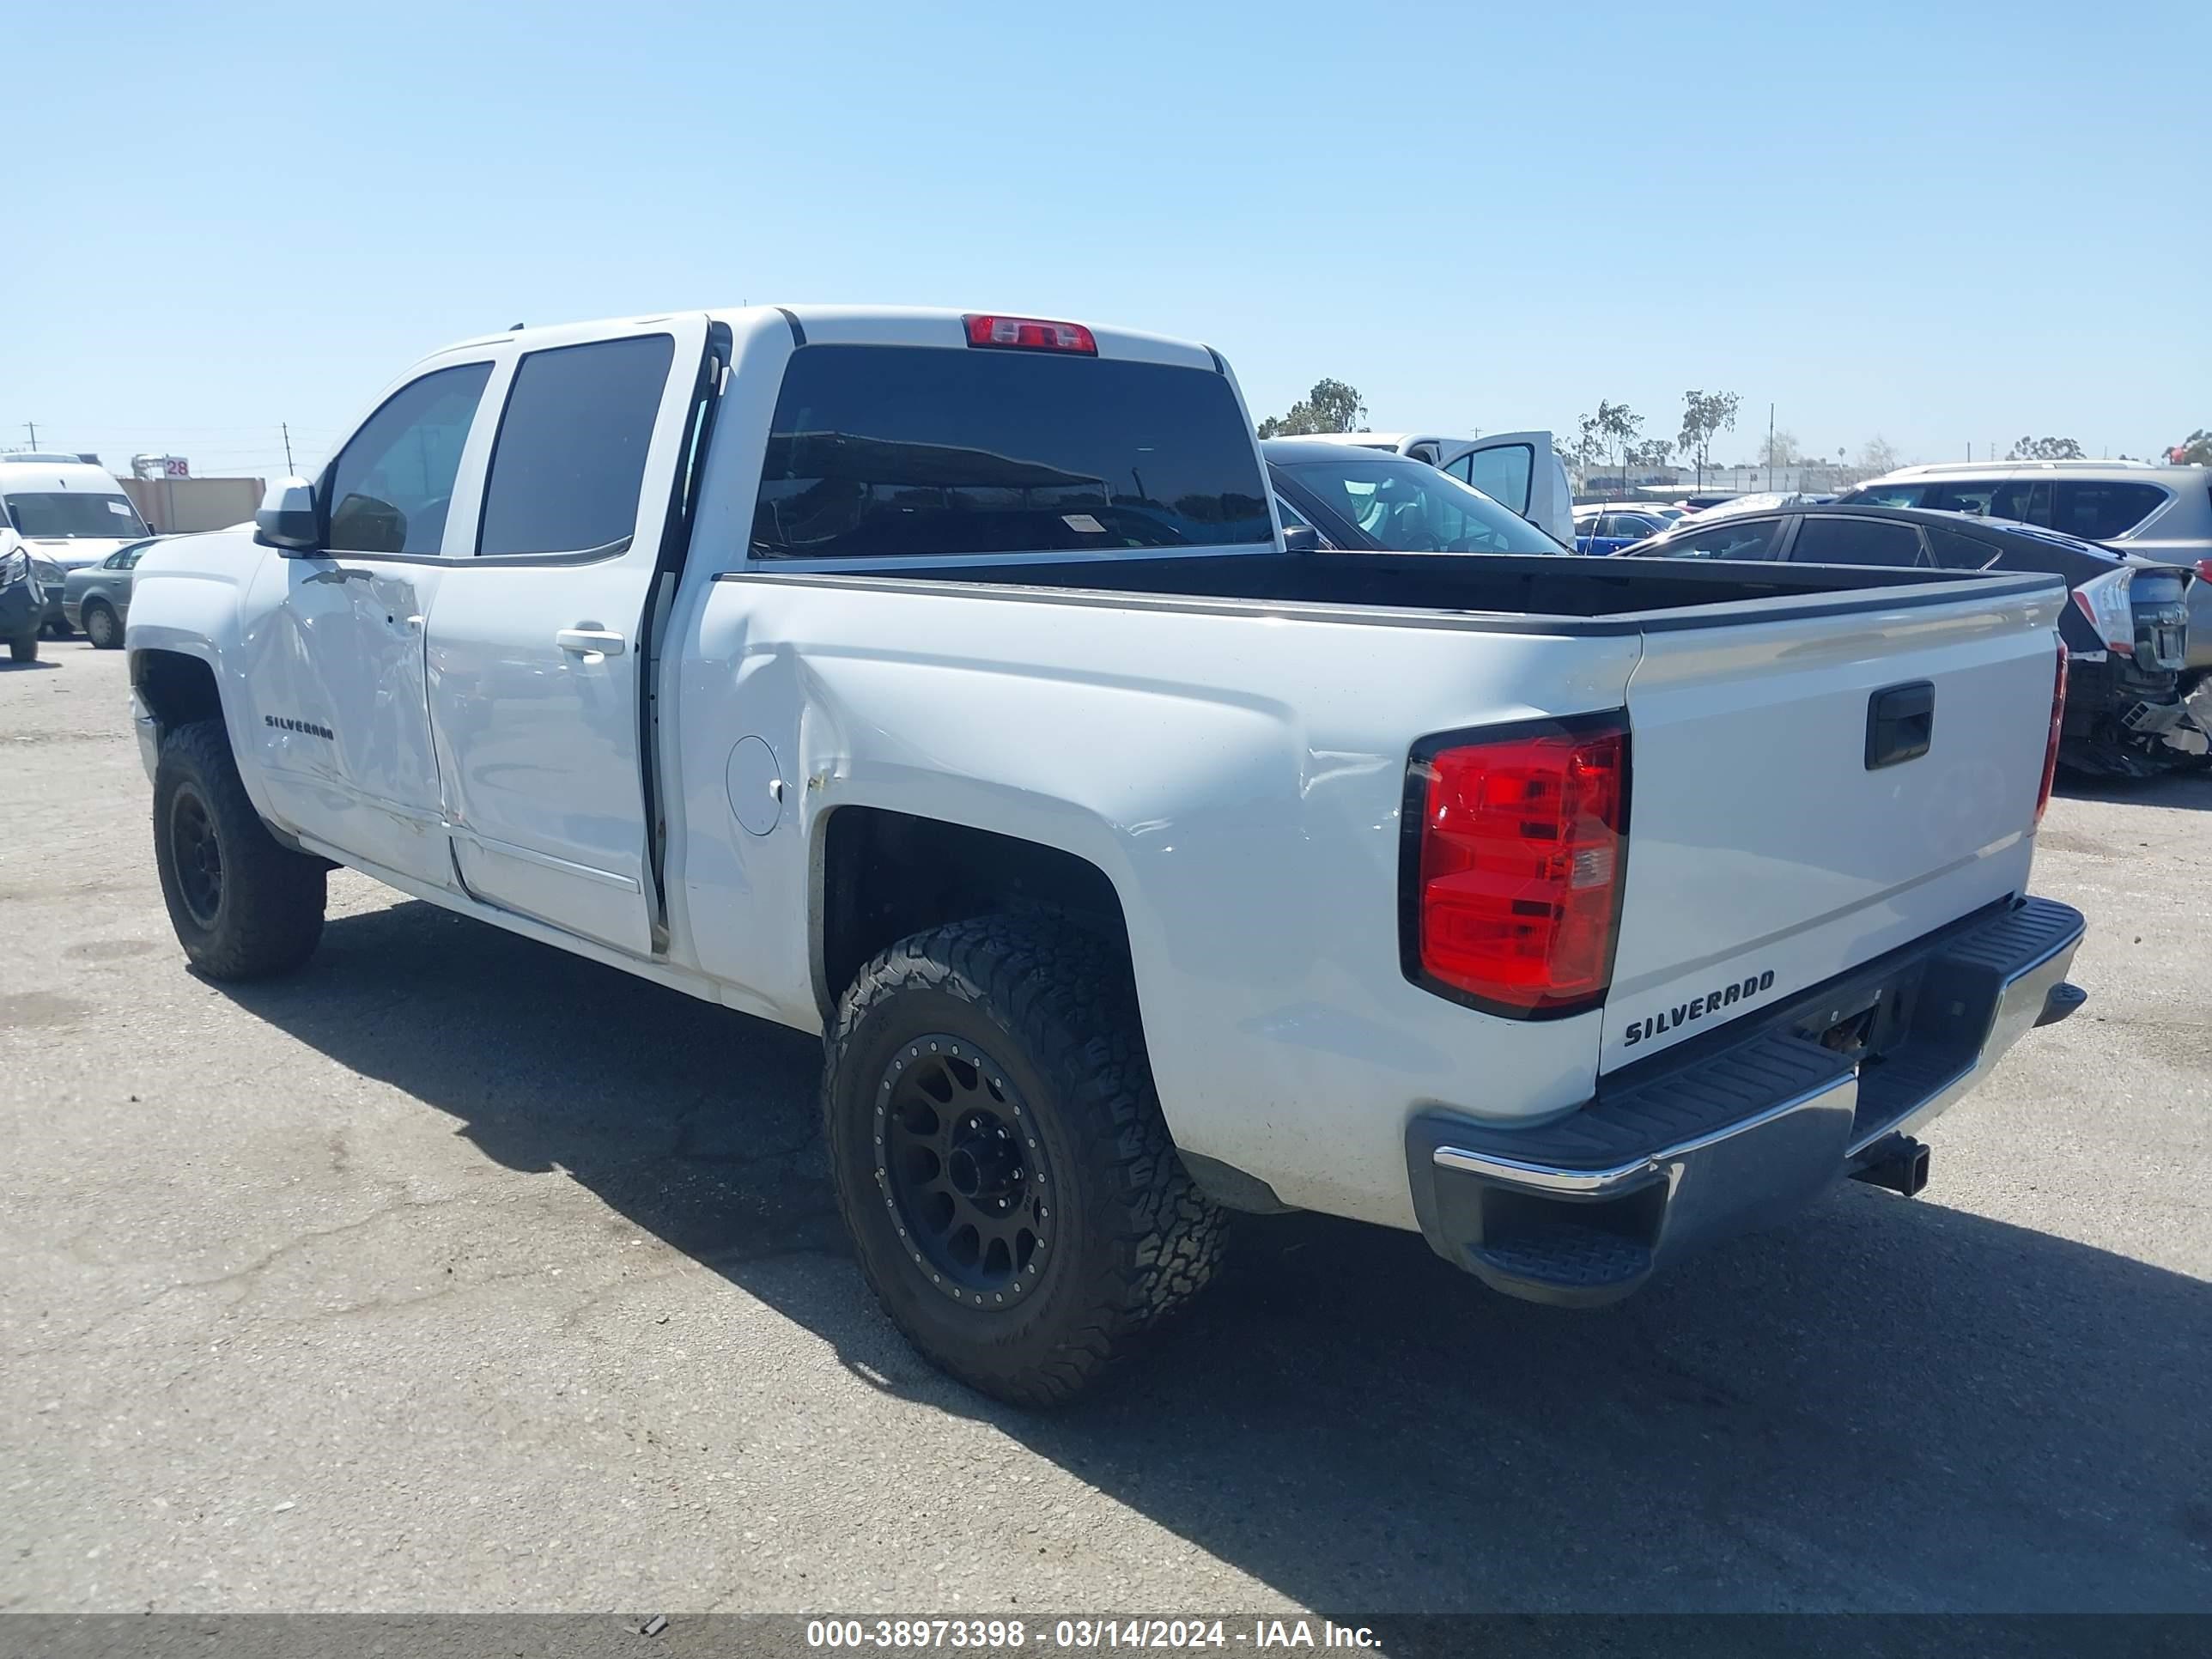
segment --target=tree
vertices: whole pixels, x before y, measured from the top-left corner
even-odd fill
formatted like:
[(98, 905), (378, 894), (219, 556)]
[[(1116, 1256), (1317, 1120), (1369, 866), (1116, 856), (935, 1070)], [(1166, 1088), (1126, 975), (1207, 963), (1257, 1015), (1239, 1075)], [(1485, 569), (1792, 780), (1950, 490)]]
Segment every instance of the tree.
[(1704, 471), (1710, 467), (1711, 441), (1721, 431), (1732, 429), (1741, 400), (1736, 393), (1691, 391), (1685, 392), (1685, 408), (1680, 431), (1675, 445), (1686, 457), (1694, 460), (1698, 473), (1698, 487), (1702, 489)]
[(1626, 466), (1641, 463), (1650, 446), (1638, 441), (1643, 422), (1627, 406), (1601, 399), (1596, 412), (1581, 416), (1576, 440), (1565, 451), (1586, 473), (1602, 458), (1622, 467), (1624, 489), (1626, 483)]
[(2045, 460), (2083, 459), (2085, 453), (2080, 444), (2071, 438), (2043, 437), (2039, 439), (2022, 435), (2012, 447), (2005, 459), (2008, 460)]
[(1785, 429), (1773, 431), (1760, 442), (1759, 465), (1771, 467), (1784, 467), (1796, 464), (1804, 459), (1795, 434)]
[(1363, 422), (1368, 412), (1358, 392), (1348, 384), (1331, 378), (1317, 381), (1306, 398), (1294, 404), (1285, 415), (1264, 420), (1256, 429), (1261, 438), (1367, 430)]
[(1878, 433), (1860, 447), (1858, 466), (1877, 474), (1888, 473), (1902, 464), (1902, 458), (1899, 451)]
[(2169, 452), (2171, 461), (2177, 464), (2212, 467), (2212, 428), (2199, 428)]

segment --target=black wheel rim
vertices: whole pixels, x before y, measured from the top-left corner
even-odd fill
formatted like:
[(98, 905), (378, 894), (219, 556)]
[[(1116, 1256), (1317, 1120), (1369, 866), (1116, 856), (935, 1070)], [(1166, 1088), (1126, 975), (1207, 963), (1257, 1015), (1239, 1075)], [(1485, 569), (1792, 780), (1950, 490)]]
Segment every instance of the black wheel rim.
[(179, 894), (194, 921), (204, 928), (212, 928), (220, 912), (223, 887), (223, 868), (216, 829), (204, 801), (191, 789), (179, 789), (175, 798), (171, 814), (171, 850)]
[(908, 1042), (885, 1066), (877, 1093), (873, 1121), (876, 1176), (902, 1248), (933, 1288), (963, 1306), (995, 1310), (1016, 1305), (1038, 1284), (1053, 1230), (1055, 1187), (1033, 1114), (1003, 1066), (972, 1042), (937, 1032)]

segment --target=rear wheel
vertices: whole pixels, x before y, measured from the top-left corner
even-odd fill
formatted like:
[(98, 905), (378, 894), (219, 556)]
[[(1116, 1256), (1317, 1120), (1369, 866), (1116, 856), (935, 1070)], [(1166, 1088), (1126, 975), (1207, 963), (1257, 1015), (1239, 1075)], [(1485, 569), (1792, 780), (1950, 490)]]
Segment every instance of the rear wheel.
[(272, 838), (247, 798), (220, 721), (210, 720), (184, 726), (164, 738), (155, 771), (154, 824), (157, 870), (173, 927), (192, 965), (215, 979), (247, 980), (289, 971), (307, 958), (320, 939), (325, 907), (325, 867), (322, 861), (282, 847)]
[(844, 997), (829, 1042), (824, 1110), (834, 1181), (865, 1273), (890, 1318), (927, 1358), (972, 1387), (1019, 1405), (1054, 1404), (1079, 1393), (1116, 1354), (1210, 1279), (1219, 1257), (1224, 1217), (1191, 1182), (1172, 1146), (1153, 1091), (1133, 991), (1119, 953), (1087, 933), (1059, 923), (991, 916), (910, 936), (866, 965)]
[(97, 649), (114, 649), (123, 643), (123, 630), (119, 621), (113, 611), (104, 603), (96, 601), (85, 605), (80, 613), (82, 627), (89, 643)]

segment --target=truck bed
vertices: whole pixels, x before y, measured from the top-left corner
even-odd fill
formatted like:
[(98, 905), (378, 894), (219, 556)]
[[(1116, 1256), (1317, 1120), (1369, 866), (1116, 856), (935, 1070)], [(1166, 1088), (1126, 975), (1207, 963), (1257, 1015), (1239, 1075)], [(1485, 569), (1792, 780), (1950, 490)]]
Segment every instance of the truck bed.
[(2052, 586), (2057, 579), (2039, 574), (1995, 576), (1945, 571), (1750, 562), (1619, 561), (1577, 556), (1332, 552), (1200, 556), (1177, 554), (981, 561), (902, 560), (895, 568), (805, 573), (815, 579), (860, 580), (870, 585), (946, 582), (1017, 590), (1032, 599), (1056, 592), (1117, 595), (1126, 603), (1212, 601), (1274, 609), (1339, 608), (1464, 617), (1488, 629), (1605, 634), (1728, 625), (1798, 614), (1797, 599), (1826, 615), (1850, 607), (1838, 600), (1863, 593), (1869, 608), (1944, 603), (1966, 597), (1957, 585), (1972, 582), (1990, 597)]

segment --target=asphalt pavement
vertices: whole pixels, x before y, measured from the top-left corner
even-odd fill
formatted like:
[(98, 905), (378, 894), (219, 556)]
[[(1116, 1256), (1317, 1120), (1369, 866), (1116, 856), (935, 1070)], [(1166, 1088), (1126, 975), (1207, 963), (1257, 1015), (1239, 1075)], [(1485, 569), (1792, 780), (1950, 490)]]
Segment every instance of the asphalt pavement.
[(2087, 911), (2087, 1012), (2028, 1040), (1933, 1130), (1933, 1182), (1917, 1200), (1847, 1184), (1790, 1228), (1722, 1247), (1613, 1310), (1562, 1314), (1497, 1298), (1407, 1236), (1305, 1217), (1245, 1225), (1232, 1272), (1139, 1364), (1073, 1410), (1025, 1416), (968, 1394), (915, 1358), (867, 1297), (835, 1219), (816, 1123), (817, 1043), (337, 875), (323, 950), (295, 979), (223, 988), (188, 973), (158, 896), (122, 656), (76, 641), (0, 679), (0, 1610), (775, 1610), (926, 1612), (2212, 1609), (2212, 780), (2063, 793), (2043, 830), (2035, 888)]

